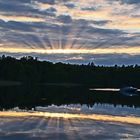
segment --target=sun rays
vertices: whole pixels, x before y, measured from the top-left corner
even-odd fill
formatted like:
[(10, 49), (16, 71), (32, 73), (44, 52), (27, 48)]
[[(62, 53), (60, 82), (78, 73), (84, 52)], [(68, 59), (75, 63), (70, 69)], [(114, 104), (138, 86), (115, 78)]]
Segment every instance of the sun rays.
[(101, 138), (99, 139), (106, 138), (119, 139), (130, 138), (135, 139), (139, 138), (140, 122), (139, 112), (138, 114), (139, 109), (137, 109), (126, 107), (122, 108), (121, 106), (113, 107), (113, 105), (96, 105), (91, 108), (87, 108), (87, 106), (83, 106), (79, 105), (57, 106), (53, 105), (46, 107), (36, 107), (35, 110), (37, 111), (29, 110), (30, 111), (25, 110), (21, 110), (18, 108), (14, 108), (8, 111), (0, 111), (0, 125), (1, 131), (0, 129), (1, 134), (0, 138), (5, 138), (9, 137), (10, 140), (13, 136), (18, 138), (24, 136), (25, 136), (29, 139), (44, 139), (42, 140), (51, 139), (65, 139), (70, 140), (75, 139), (84, 140), (90, 138), (90, 139)]
[(120, 139), (126, 139), (130, 138), (135, 139), (139, 138), (139, 125), (130, 124), (118, 122), (97, 121), (96, 120), (76, 118), (67, 118), (56, 116), (58, 117), (49, 116), (51, 117), (32, 117), (28, 116), (24, 117), (19, 117), (19, 115), (15, 117), (3, 116), (0, 118), (1, 122), (0, 125), (2, 129), (1, 130), (1, 134), (0, 138), (5, 139), (10, 139), (14, 137), (14, 138), (19, 139), (22, 137), (30, 140), (35, 139), (40, 139), (44, 140), (49, 139), (53, 140), (58, 139), (62, 139), (73, 140), (75, 139), (80, 140), (84, 140), (89, 138), (91, 139), (95, 139), (99, 138), (101, 139), (105, 138), (110, 139), (110, 138), (115, 139), (113, 138)]
[[(106, 54), (104, 55), (111, 54), (120, 54), (139, 55), (140, 53), (140, 47), (138, 46), (123, 46), (125, 45), (119, 46), (115, 45), (115, 46), (105, 46), (109, 43), (108, 41), (108, 37), (106, 38), (103, 37), (98, 43), (97, 39), (99, 35), (98, 30), (94, 31), (95, 36), (86, 36), (86, 33), (89, 32), (88, 25), (89, 24), (85, 23), (77, 26), (77, 24), (69, 25), (69, 28), (65, 29), (68, 31), (64, 31), (64, 29), (60, 26), (56, 31), (49, 29), (44, 29), (43, 33), (41, 28), (39, 31), (38, 29), (36, 34), (29, 33), (30, 41), (26, 40), (26, 37), (24, 40), (24, 38), (13, 37), (14, 41), (17, 38), (17, 40), (19, 39), (23, 42), (20, 44), (13, 43), (11, 42), (7, 43), (7, 45), (2, 43), (0, 47), (0, 53), (7, 53), (28, 54), (39, 54), (37, 55), (44, 54), (72, 54), (91, 54), (95, 55), (100, 54)], [(26, 33), (22, 32), (23, 37), (26, 36)], [(113, 37), (111, 41), (115, 42), (115, 38), (114, 39)], [(97, 43), (94, 46), (95, 41)], [(102, 33), (104, 30), (102, 31), (101, 29)], [(12, 31), (15, 32), (17, 31)]]
[[(93, 60), (98, 61), (98, 64), (103, 64), (107, 62), (112, 64), (120, 63), (120, 60), (116, 60), (116, 56), (121, 56), (125, 64), (132, 63), (139, 63), (139, 60), (134, 60), (140, 53), (140, 42), (139, 44), (140, 37), (139, 33), (140, 29), (139, 8), (137, 2), (132, 2), (134, 3), (116, 1), (98, 0), (98, 2), (94, 0), (66, 1), (62, 0), (58, 1), (59, 0), (42, 2), (38, 0), (33, 1), (25, 2), (24, 1), (16, 2), (0, 1), (1, 8), (0, 13), (0, 54), (12, 55), (19, 58), (25, 55), (31, 55), (39, 57), (42, 60), (47, 60), (55, 62), (59, 60), (63, 62), (67, 59), (67, 62), (71, 63), (72, 62), (71, 58), (76, 58), (77, 60), (77, 55), (70, 57), (69, 53), (70, 54), (77, 54), (84, 58), (80, 61), (75, 62), (78, 63), (88, 63)], [(123, 56), (128, 53), (127, 58)], [(104, 60), (100, 57), (104, 55)], [(83, 56), (80, 54), (84, 54)]]

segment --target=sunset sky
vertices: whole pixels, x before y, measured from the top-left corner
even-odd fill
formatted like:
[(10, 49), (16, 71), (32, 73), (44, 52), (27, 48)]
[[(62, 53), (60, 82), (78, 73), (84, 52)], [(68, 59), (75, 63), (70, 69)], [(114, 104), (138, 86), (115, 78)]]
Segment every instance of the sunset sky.
[(0, 0), (0, 55), (5, 54), (14, 56), (18, 58), (24, 55), (30, 55), (39, 57), (40, 60), (47, 60), (55, 62), (59, 62), (80, 63), (87, 63), (93, 61), (97, 64), (102, 65), (127, 64), (140, 64), (140, 0)]

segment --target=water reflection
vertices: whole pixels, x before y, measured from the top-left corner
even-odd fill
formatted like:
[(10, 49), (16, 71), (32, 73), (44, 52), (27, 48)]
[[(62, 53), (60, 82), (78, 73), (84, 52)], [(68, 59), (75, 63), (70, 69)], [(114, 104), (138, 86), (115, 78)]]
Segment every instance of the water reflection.
[(93, 114), (76, 114), (62, 113), (58, 113), (42, 112), (14, 112), (8, 111), (10, 112), (0, 112), (0, 116), (3, 117), (39, 117), (50, 118), (48, 117), (55, 118), (72, 119), (79, 119), (88, 120), (86, 119), (91, 120), (97, 121), (112, 122), (127, 123), (130, 124), (136, 124), (140, 125), (140, 117), (135, 117), (129, 116), (123, 117), (125, 116), (115, 116), (109, 115)]
[(60, 105), (69, 104), (86, 104), (90, 107), (92, 107), (95, 103), (100, 104), (113, 104), (114, 106), (118, 105), (118, 104), (123, 106), (125, 105), (136, 108), (140, 106), (140, 96), (136, 97), (126, 97), (119, 95), (117, 89), (102, 89), (102, 91), (97, 89), (95, 90), (89, 90), (88, 88), (84, 87), (66, 87), (46, 86), (19, 86), (17, 87), (0, 87), (0, 110), (6, 109), (10, 109), (18, 106), (22, 109), (29, 109), (34, 108), (37, 106), (45, 106), (54, 104), (60, 106)]
[[(25, 110), (21, 110), (17, 108), (7, 111), (0, 112), (0, 139), (3, 140), (12, 140), (10, 139), (19, 140), (17, 139), (24, 140), (29, 140), (33, 139), (38, 140), (44, 140), (49, 139), (54, 140), (58, 139), (59, 140), (63, 139), (64, 140), (85, 140), (102, 139), (106, 140), (111, 139), (139, 139), (140, 123), (140, 116), (138, 116), (139, 109), (135, 109), (126, 107), (122, 108), (122, 111), (118, 105), (118, 112), (111, 113), (113, 109), (113, 106), (105, 105), (98, 105), (96, 104), (93, 108), (89, 108), (85, 105), (81, 106), (80, 104), (78, 105), (71, 104), (73, 105), (56, 106), (54, 105), (46, 107), (36, 107), (37, 111), (30, 110), (30, 111)], [(132, 114), (131, 114), (134, 109), (136, 112)], [(121, 115), (126, 111), (125, 115)]]
[(116, 140), (121, 139), (135, 139), (139, 138), (139, 133), (140, 127), (138, 126), (140, 125), (115, 123), (115, 122), (110, 123), (90, 120), (77, 119), (73, 119), (67, 118), (69, 119), (57, 118), (50, 118), (52, 117), (46, 118), (42, 118), (34, 117), (30, 118), (26, 117), (22, 117), (18, 118), (7, 118), (7, 122), (5, 118), (0, 118), (0, 119), (3, 124), (0, 124), (0, 127), (4, 129), (2, 129), (0, 135), (0, 139), (3, 140), (33, 140), (31, 139), (38, 140), (44, 140), (49, 139), (54, 140), (58, 139), (59, 140), (90, 140), (97, 139), (101, 140), (116, 139)]

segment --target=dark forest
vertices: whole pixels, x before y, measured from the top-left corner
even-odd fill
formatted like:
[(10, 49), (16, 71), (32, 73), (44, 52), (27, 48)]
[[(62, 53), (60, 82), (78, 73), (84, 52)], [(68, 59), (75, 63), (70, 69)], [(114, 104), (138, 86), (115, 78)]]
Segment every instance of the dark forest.
[(140, 87), (140, 66), (136, 65), (124, 66), (116, 66), (118, 65), (108, 67), (106, 66), (97, 66), (92, 62), (86, 65), (78, 65), (59, 63), (54, 63), (46, 61), (40, 61), (36, 58), (29, 56), (18, 59), (8, 56), (7, 57), (3, 55), (0, 59), (0, 78), (1, 84), (5, 81), (11, 81), (23, 84), (33, 85), (34, 84), (50, 84), (75, 85), (79, 85), (91, 87), (105, 87), (118, 88), (126, 86), (131, 86)]

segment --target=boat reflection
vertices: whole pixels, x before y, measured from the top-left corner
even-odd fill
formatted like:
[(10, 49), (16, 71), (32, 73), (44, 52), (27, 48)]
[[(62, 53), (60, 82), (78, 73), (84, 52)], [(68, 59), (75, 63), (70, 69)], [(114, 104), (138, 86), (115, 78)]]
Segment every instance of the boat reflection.
[(139, 96), (139, 94), (137, 92), (138, 89), (131, 86), (129, 87), (125, 87), (120, 89), (119, 91), (121, 95), (131, 97), (135, 96)]

